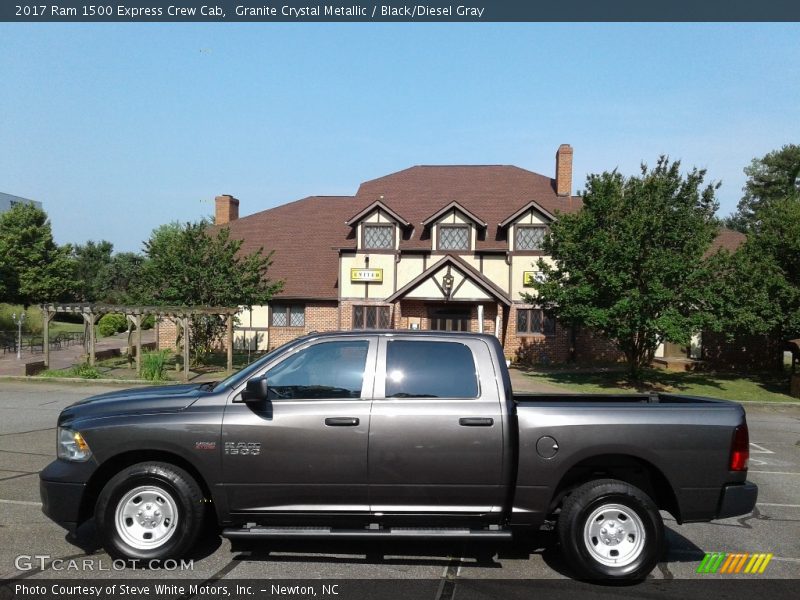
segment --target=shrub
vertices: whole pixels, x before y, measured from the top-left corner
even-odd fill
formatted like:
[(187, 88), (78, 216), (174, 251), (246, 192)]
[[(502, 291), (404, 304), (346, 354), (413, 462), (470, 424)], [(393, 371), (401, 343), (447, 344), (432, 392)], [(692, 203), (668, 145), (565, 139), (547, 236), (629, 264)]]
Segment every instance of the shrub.
[(151, 381), (162, 381), (167, 379), (165, 372), (170, 358), (170, 350), (161, 350), (144, 353), (142, 357), (142, 377)]
[(98, 331), (101, 336), (105, 337), (113, 335), (120, 332), (126, 331), (128, 326), (126, 316), (118, 313), (108, 313), (101, 317), (98, 323)]
[(23, 311), (25, 314), (25, 320), (23, 324), (23, 332), (36, 335), (41, 333), (43, 329), (43, 321), (41, 309), (32, 305), (25, 310), (21, 305), (14, 305), (6, 303), (0, 303), (0, 331), (16, 331), (17, 327), (12, 318), (12, 314), (16, 314), (18, 318)]
[(142, 330), (147, 330), (152, 329), (155, 325), (155, 315), (148, 315), (141, 320), (141, 326)]
[(83, 364), (76, 365), (68, 369), (51, 369), (45, 370), (37, 374), (39, 377), (52, 378), (62, 377), (63, 378), (72, 378), (95, 379), (100, 378), (100, 373), (95, 367), (91, 366), (87, 363), (81, 363)]
[(84, 364), (77, 365), (72, 368), (71, 371), (72, 376), (87, 379), (97, 379), (101, 376), (97, 369), (93, 366), (91, 366), (87, 363), (82, 363)]

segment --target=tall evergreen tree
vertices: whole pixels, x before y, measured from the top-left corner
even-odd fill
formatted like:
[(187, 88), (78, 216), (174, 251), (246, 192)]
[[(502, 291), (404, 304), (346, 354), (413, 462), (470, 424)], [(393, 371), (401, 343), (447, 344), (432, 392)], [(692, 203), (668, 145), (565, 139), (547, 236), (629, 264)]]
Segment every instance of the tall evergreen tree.
[(68, 299), (74, 291), (74, 265), (70, 258), (68, 247), (60, 247), (54, 242), (51, 226), (45, 211), (31, 204), (21, 202), (0, 216), (0, 297), (4, 301), (26, 305)]
[(743, 190), (743, 196), (738, 205), (737, 211), (725, 220), (726, 226), (745, 233), (757, 225), (759, 211), (767, 208), (776, 201), (789, 200), (800, 202), (800, 145), (790, 144), (754, 160), (744, 170), (748, 178)]

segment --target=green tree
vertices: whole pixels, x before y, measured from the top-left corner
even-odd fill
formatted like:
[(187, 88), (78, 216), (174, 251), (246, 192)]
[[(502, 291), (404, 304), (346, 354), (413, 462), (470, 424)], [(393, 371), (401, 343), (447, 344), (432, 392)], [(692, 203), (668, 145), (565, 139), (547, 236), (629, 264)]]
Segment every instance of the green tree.
[(69, 299), (74, 287), (74, 265), (70, 258), (68, 247), (60, 247), (54, 242), (50, 223), (45, 212), (32, 204), (19, 203), (0, 216), (0, 298), (5, 301), (22, 303), (26, 306), (37, 303)]
[[(262, 249), (244, 256), (240, 251), (242, 240), (231, 240), (229, 228), (213, 230), (206, 221), (181, 225), (175, 223), (157, 228), (145, 244), (146, 259), (141, 269), (138, 297), (141, 301), (161, 305), (191, 305), (229, 307), (266, 304), (282, 286), (282, 282), (271, 281), (267, 275), (272, 253), (265, 255)], [(193, 317), (190, 348), (196, 362), (204, 359), (224, 332), (224, 320), (215, 316)]]
[(113, 304), (129, 304), (138, 302), (137, 293), (137, 284), (145, 258), (140, 254), (132, 252), (121, 252), (113, 255), (110, 262), (103, 270), (100, 275), (100, 286), (105, 292), (105, 296), (101, 300)]
[[(747, 333), (767, 336), (778, 341), (800, 337), (800, 202), (793, 198), (773, 199), (756, 210), (754, 224), (748, 232), (745, 244), (732, 256), (719, 255), (715, 278), (711, 281), (710, 296), (714, 312), (720, 316), (717, 327), (730, 333)], [(776, 355), (776, 368), (783, 369), (782, 356)]]
[(605, 335), (614, 342), (626, 358), (631, 377), (639, 378), (642, 367), (651, 361), (660, 340), (688, 345), (692, 334), (701, 329), (710, 316), (707, 310), (705, 283), (710, 275), (709, 264), (705, 256), (719, 228), (715, 215), (715, 184), (704, 185), (705, 172), (694, 169), (682, 177), (679, 163), (662, 156), (651, 171), (643, 164), (640, 176), (625, 177), (615, 171), (588, 176), (583, 209), (575, 214), (559, 215), (545, 241), (544, 252), (552, 256), (553, 264), (541, 259), (537, 263), (544, 276), (535, 286), (539, 298), (526, 295), (526, 301), (538, 303), (563, 322), (588, 327)]
[(737, 211), (726, 219), (725, 225), (742, 232), (748, 232), (758, 221), (757, 215), (761, 209), (767, 209), (773, 202), (788, 199), (800, 202), (800, 145), (789, 144), (758, 159), (754, 159), (744, 170), (748, 178), (743, 190), (743, 196), (738, 205)]
[(97, 242), (91, 240), (82, 245), (75, 245), (71, 247), (75, 270), (75, 296), (78, 301), (85, 302), (96, 302), (106, 300), (109, 292), (108, 270), (112, 262), (113, 243), (104, 240)]

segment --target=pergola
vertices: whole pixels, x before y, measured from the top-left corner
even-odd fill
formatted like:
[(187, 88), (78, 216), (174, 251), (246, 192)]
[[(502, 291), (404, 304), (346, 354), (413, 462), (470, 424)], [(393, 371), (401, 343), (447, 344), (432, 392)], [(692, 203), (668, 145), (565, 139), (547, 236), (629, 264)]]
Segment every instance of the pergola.
[(141, 357), (142, 353), (141, 324), (143, 318), (150, 315), (173, 320), (182, 331), (183, 349), (183, 379), (188, 382), (189, 370), (189, 352), (190, 318), (195, 316), (210, 315), (225, 317), (227, 325), (227, 369), (230, 373), (233, 369), (233, 318), (240, 308), (185, 306), (137, 306), (84, 303), (51, 303), (40, 305), (43, 312), (43, 342), (45, 367), (49, 368), (49, 324), (56, 314), (82, 314), (87, 331), (85, 342), (90, 366), (95, 364), (95, 342), (94, 327), (98, 319), (108, 313), (123, 314), (136, 328), (135, 342), (136, 348), (135, 360), (137, 374), (141, 375)]

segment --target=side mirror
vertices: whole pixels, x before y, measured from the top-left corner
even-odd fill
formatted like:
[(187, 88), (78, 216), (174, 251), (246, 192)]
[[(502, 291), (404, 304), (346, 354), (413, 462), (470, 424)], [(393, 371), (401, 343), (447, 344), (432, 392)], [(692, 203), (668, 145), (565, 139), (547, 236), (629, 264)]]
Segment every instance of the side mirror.
[(252, 378), (247, 383), (245, 388), (241, 393), (241, 401), (247, 403), (260, 403), (265, 402), (268, 398), (268, 385), (266, 377)]

